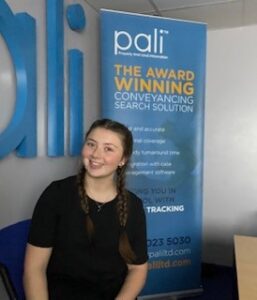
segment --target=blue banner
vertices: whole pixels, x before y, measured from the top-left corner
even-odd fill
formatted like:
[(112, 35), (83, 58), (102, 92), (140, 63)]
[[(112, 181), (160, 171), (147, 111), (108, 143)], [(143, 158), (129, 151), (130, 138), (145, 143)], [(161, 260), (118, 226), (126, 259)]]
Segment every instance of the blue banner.
[(206, 34), (207, 29), (205, 24), (106, 10), (101, 10), (101, 20), (102, 116), (117, 120), (127, 125), (134, 135), (134, 151), (128, 174), (129, 188), (137, 194), (143, 201), (147, 219), (149, 264), (149, 270), (147, 282), (142, 294), (146, 298), (154, 295), (187, 294), (201, 290), (201, 257), (202, 211), (203, 159), (204, 92), (205, 87)]

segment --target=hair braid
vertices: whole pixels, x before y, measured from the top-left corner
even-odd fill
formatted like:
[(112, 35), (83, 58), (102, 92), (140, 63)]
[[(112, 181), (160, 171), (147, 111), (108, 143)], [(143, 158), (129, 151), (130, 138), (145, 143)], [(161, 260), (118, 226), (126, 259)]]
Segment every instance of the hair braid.
[(89, 202), (88, 198), (86, 194), (85, 183), (84, 185), (86, 172), (84, 166), (82, 166), (79, 173), (77, 178), (79, 195), (80, 197), (80, 201), (81, 207), (85, 213), (86, 219), (86, 228), (90, 242), (92, 239), (94, 231), (94, 226), (91, 218), (89, 214)]
[(120, 225), (121, 227), (125, 227), (126, 225), (128, 214), (128, 205), (127, 192), (125, 188), (125, 181), (124, 172), (124, 168), (119, 168), (117, 171), (117, 188), (119, 201), (118, 202), (118, 213)]
[(117, 170), (117, 179), (118, 201), (117, 205), (118, 213), (118, 214), (121, 230), (119, 242), (119, 251), (124, 260), (128, 263), (132, 263), (135, 259), (136, 258), (129, 241), (125, 228), (127, 222), (128, 216), (128, 193), (126, 189), (125, 188), (125, 174), (126, 166), (123, 166)]

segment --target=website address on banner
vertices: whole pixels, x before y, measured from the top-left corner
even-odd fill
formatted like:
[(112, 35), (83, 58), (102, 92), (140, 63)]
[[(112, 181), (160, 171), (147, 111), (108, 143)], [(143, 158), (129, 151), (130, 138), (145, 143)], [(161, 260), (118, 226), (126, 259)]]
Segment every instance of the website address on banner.
[(159, 260), (148, 262), (148, 268), (149, 270), (156, 269), (164, 269), (177, 267), (181, 267), (190, 266), (191, 264), (191, 259), (183, 259), (179, 260)]
[(150, 252), (148, 252), (148, 254), (150, 259), (152, 258), (169, 257), (174, 256), (191, 255), (191, 251), (192, 252), (190, 248), (186, 248), (184, 249), (175, 249), (166, 250), (166, 249)]

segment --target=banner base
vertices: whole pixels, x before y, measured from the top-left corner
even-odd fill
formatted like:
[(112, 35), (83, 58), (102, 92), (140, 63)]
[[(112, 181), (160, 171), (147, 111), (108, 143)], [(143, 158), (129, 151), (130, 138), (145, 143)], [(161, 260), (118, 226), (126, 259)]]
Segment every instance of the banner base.
[(181, 291), (174, 291), (176, 292), (158, 294), (145, 296), (140, 296), (136, 299), (141, 300), (149, 299), (168, 300), (173, 300), (182, 299), (186, 297), (191, 297), (201, 295), (203, 292), (203, 288), (198, 288), (200, 289), (196, 289)]

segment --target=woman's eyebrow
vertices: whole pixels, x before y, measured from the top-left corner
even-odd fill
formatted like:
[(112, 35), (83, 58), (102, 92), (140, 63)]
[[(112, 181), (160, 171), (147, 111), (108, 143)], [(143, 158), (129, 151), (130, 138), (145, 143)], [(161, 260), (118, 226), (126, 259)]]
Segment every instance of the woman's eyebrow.
[(92, 138), (87, 138), (86, 141), (91, 141), (95, 142), (97, 141)]
[(111, 146), (115, 146), (113, 147), (120, 148), (118, 146), (112, 143), (106, 142), (108, 143), (104, 143), (104, 145)]
[[(106, 143), (102, 143), (106, 146), (112, 146), (116, 148), (119, 148), (117, 145), (109, 142), (104, 142)], [(97, 143), (97, 141), (95, 139), (91, 138), (87, 138), (86, 142), (87, 141), (93, 141), (91, 142)]]

